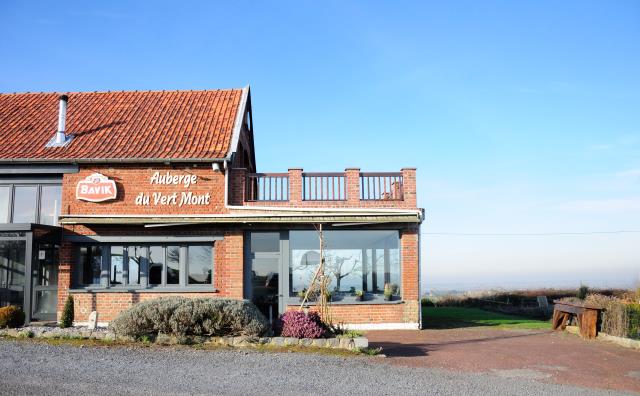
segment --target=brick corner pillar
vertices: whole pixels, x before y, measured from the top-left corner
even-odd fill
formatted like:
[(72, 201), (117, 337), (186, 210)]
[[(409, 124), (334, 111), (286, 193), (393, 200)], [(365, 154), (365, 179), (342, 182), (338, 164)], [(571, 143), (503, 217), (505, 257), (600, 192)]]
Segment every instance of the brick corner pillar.
[(408, 207), (414, 208), (417, 207), (416, 186), (416, 168), (404, 168), (400, 171), (402, 171), (403, 178), (404, 200), (404, 204)]
[(360, 206), (360, 168), (345, 168), (346, 190), (346, 198), (349, 205), (355, 207)]
[(401, 272), (402, 276), (401, 283), (401, 287), (402, 299), (407, 302), (404, 309), (404, 313), (405, 321), (414, 323), (419, 322), (420, 299), (419, 292), (419, 270), (419, 248), (419, 231), (420, 229), (418, 225), (412, 225), (402, 230), (400, 243), (401, 245), (401, 255), (402, 259), (401, 266)]
[(246, 188), (246, 178), (247, 168), (231, 168), (229, 171), (230, 182), (229, 183), (229, 205), (235, 205), (240, 206), (244, 204), (245, 200)]
[(60, 248), (59, 253), (58, 280), (57, 303), (57, 317), (59, 319), (69, 294), (69, 290), (72, 284), (72, 273), (73, 251), (73, 245), (67, 242), (63, 242)]
[(301, 205), (303, 198), (303, 168), (288, 168), (289, 180), (289, 201), (291, 205), (297, 206)]

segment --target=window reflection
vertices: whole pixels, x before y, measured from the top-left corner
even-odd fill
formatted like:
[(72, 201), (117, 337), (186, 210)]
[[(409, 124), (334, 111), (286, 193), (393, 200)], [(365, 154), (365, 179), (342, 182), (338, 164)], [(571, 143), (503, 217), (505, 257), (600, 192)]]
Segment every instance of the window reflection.
[(142, 260), (144, 256), (143, 247), (141, 246), (130, 246), (128, 252), (128, 284), (136, 285), (140, 284), (140, 277)]
[(166, 250), (167, 274), (167, 278), (166, 283), (169, 285), (175, 285), (179, 284), (180, 274), (180, 246), (167, 246)]
[(36, 208), (37, 186), (15, 186), (14, 191), (13, 218), (13, 223), (36, 223)]
[(96, 285), (100, 284), (100, 278), (102, 262), (102, 250), (101, 246), (84, 246), (80, 248), (81, 276), (81, 283), (85, 285)]
[(188, 284), (210, 284), (212, 277), (212, 257), (211, 246), (188, 246)]
[(58, 219), (60, 213), (62, 190), (61, 186), (57, 185), (53, 185), (49, 186), (41, 186), (40, 209), (40, 216), (39, 223), (49, 225), (57, 225)]
[[(331, 276), (330, 289), (335, 293), (349, 294), (357, 290), (362, 290), (368, 293), (383, 294), (385, 283), (400, 285), (399, 231), (365, 230), (359, 230), (337, 231), (331, 230), (324, 232), (325, 246), (325, 273)], [(291, 296), (308, 287), (319, 263), (319, 239), (317, 231), (290, 231), (290, 270)]]
[(9, 206), (10, 202), (11, 186), (0, 186), (0, 223), (9, 223)]
[(119, 285), (123, 284), (124, 268), (124, 246), (111, 246), (110, 267), (110, 285)]
[(163, 277), (164, 255), (164, 250), (163, 246), (149, 246), (149, 285), (161, 285)]

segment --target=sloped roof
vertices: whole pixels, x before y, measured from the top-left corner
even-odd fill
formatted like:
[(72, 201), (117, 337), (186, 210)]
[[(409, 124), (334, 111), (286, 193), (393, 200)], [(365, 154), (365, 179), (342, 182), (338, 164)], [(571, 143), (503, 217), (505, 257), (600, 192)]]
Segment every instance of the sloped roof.
[(67, 93), (68, 99), (66, 134), (75, 136), (65, 147), (45, 147), (57, 130), (59, 98), (60, 93), (32, 93), (0, 94), (0, 161), (39, 161), (134, 160), (138, 161), (151, 160), (219, 159), (227, 156), (232, 142), (237, 115), (247, 98), (242, 95), (249, 90), (243, 89), (188, 91), (135, 91)]

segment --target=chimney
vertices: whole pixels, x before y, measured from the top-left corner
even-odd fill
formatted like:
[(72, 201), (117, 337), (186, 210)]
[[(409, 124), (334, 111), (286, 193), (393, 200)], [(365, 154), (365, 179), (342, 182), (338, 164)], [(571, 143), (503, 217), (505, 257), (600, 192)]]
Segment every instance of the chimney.
[(60, 95), (59, 107), (58, 128), (56, 133), (55, 142), (57, 145), (61, 145), (65, 143), (66, 138), (65, 133), (65, 129), (67, 108), (68, 96), (66, 95)]

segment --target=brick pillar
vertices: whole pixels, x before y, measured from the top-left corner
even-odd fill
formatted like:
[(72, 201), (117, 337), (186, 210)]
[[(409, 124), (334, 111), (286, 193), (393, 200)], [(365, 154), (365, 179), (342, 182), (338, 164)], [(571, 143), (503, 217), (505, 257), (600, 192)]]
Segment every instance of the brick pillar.
[(413, 208), (417, 207), (416, 186), (416, 168), (402, 168), (403, 179), (404, 199), (404, 205)]
[(346, 196), (349, 206), (356, 207), (360, 206), (360, 168), (345, 168), (346, 184)]
[(65, 303), (69, 294), (69, 290), (72, 284), (72, 273), (73, 251), (73, 245), (65, 241), (61, 246), (59, 252), (58, 281), (57, 304), (57, 310), (58, 318), (62, 311)]
[(235, 205), (239, 206), (243, 205), (245, 201), (246, 187), (245, 182), (247, 170), (246, 168), (231, 168), (229, 176), (229, 201), (230, 205)]
[(402, 294), (403, 300), (416, 300), (419, 298), (418, 269), (419, 238), (418, 239), (419, 226), (415, 225), (402, 230), (400, 243), (401, 247), (402, 267), (401, 271), (402, 277)]
[(303, 190), (302, 192), (303, 184), (302, 177), (303, 169), (299, 168), (291, 168), (288, 170), (289, 176), (289, 202), (294, 206), (300, 206), (302, 202), (303, 196)]

